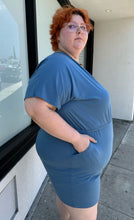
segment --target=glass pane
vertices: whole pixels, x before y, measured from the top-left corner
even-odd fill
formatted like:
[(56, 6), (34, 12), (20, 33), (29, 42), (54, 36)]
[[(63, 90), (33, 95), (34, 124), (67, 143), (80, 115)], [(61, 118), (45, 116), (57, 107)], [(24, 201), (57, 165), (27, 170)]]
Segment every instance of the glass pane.
[(25, 9), (24, 0), (0, 0), (0, 146), (6, 142), (25, 128), (30, 124), (30, 119), (25, 112), (24, 107), (24, 97), (28, 81), (28, 64), (27, 49), (26, 32), (25, 13)]

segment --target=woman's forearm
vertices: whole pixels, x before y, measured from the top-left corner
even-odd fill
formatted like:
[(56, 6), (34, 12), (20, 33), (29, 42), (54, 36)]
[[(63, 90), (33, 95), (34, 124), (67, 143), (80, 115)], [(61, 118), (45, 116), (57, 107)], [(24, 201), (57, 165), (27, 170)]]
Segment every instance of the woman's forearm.
[(38, 98), (27, 98), (25, 102), (25, 107), (27, 112), (33, 120), (36, 123), (44, 130), (51, 135), (55, 137), (65, 141), (71, 143), (73, 146), (79, 153), (82, 152), (89, 146), (90, 142), (91, 141), (95, 143), (96, 143), (95, 139), (91, 137), (88, 135), (81, 134), (67, 123), (58, 113), (54, 111), (56, 108), (43, 100)]
[(46, 109), (45, 113), (40, 111), (39, 114), (35, 114), (32, 118), (39, 126), (40, 127), (46, 131), (46, 132), (55, 137), (73, 144), (73, 146), (79, 137), (79, 133), (66, 122), (58, 113), (50, 109)]
[[(80, 137), (80, 133), (72, 127), (56, 112), (49, 108), (48, 107), (48, 106), (44, 104), (43, 100), (33, 99), (29, 100), (27, 104), (26, 103), (26, 108), (27, 112), (33, 120), (37, 124), (48, 133), (53, 136), (60, 139), (68, 142), (74, 145), (74, 146), (78, 144), (77, 143)], [(28, 110), (31, 109), (30, 111)]]

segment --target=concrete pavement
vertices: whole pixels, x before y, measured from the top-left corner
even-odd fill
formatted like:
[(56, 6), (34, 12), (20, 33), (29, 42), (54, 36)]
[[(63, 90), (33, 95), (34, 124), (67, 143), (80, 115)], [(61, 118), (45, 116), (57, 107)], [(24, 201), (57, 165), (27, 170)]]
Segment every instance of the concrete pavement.
[[(98, 210), (98, 219), (96, 220), (130, 220), (134, 219), (134, 123), (130, 123), (129, 127), (123, 138), (120, 143), (117, 147), (114, 152), (111, 160), (102, 177), (101, 184), (101, 189), (102, 187), (101, 193), (100, 202)], [(115, 130), (117, 130), (117, 134), (116, 132), (114, 137), (118, 139), (118, 131), (115, 127)]]
[[(101, 191), (100, 200), (98, 208), (98, 216), (97, 220), (134, 220), (134, 158), (134, 121), (132, 122), (125, 121), (119, 120), (114, 119), (114, 139), (113, 154), (111, 159), (108, 165), (104, 171), (101, 178)], [(56, 207), (55, 202), (55, 192), (51, 183), (49, 179), (46, 178), (38, 195), (26, 219), (24, 220), (60, 220)]]

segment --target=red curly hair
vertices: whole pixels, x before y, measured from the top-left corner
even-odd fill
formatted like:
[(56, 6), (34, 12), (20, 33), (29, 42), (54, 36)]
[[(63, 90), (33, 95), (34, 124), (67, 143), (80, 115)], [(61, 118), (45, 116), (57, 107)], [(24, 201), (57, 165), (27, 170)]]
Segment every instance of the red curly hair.
[(85, 23), (89, 25), (89, 30), (93, 30), (93, 27), (90, 21), (89, 16), (87, 10), (83, 9), (75, 8), (71, 6), (65, 6), (57, 10), (53, 17), (52, 24), (50, 26), (50, 31), (52, 48), (55, 52), (56, 51), (58, 50), (58, 43), (57, 39), (60, 33), (61, 28), (62, 28), (64, 23), (66, 23), (70, 22), (71, 19), (73, 14), (80, 15), (83, 19)]

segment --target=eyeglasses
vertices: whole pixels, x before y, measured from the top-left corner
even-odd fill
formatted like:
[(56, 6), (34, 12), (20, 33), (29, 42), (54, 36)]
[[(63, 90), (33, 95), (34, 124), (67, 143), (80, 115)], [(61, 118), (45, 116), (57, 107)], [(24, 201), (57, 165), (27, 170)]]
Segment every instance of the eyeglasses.
[(68, 23), (64, 25), (68, 28), (68, 31), (73, 32), (77, 32), (79, 28), (83, 33), (89, 33), (90, 31), (90, 26), (87, 24), (83, 24), (79, 25), (74, 23)]

